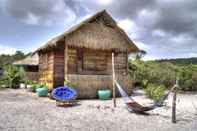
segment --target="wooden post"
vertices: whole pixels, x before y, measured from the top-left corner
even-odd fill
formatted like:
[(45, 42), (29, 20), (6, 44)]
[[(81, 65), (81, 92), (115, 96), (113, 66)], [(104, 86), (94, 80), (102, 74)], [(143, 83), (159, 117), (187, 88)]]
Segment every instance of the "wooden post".
[(128, 75), (129, 66), (128, 57), (128, 50), (126, 50), (126, 75)]
[(177, 89), (179, 85), (178, 84), (178, 80), (176, 80), (176, 83), (173, 94), (172, 107), (172, 123), (176, 123), (176, 101), (177, 93)]
[(172, 123), (176, 123), (176, 87), (173, 94), (172, 110)]
[(65, 42), (64, 58), (64, 62), (65, 60), (64, 65), (64, 78), (67, 82), (68, 80), (68, 74), (67, 76), (68, 72), (68, 46)]
[(115, 84), (114, 79), (115, 81), (115, 74), (114, 61), (114, 52), (112, 52), (112, 75), (113, 89), (113, 99), (114, 107), (116, 107), (116, 95)]

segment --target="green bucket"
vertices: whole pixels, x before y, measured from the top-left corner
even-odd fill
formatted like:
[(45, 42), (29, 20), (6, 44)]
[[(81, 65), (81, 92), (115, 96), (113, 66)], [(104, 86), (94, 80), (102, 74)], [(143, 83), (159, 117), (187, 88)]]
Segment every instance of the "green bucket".
[(109, 90), (98, 90), (98, 95), (100, 100), (106, 100), (110, 99), (111, 95), (111, 91)]
[(44, 87), (42, 88), (37, 88), (36, 91), (38, 96), (40, 97), (44, 97), (48, 96), (48, 89)]

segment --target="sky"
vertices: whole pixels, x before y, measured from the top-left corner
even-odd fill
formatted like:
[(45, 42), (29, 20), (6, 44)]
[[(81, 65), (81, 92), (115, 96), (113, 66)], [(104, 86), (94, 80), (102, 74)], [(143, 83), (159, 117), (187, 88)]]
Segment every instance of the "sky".
[(17, 49), (26, 52), (34, 51), (34, 50), (42, 45), (51, 38), (63, 32), (72, 26), (89, 17), (99, 11), (106, 9), (109, 14), (114, 18), (119, 26), (124, 29), (130, 38), (140, 49), (145, 50), (148, 54), (143, 58), (146, 60), (173, 58), (178, 58), (197, 57), (197, 0), (0, 0), (0, 54), (13, 54)]

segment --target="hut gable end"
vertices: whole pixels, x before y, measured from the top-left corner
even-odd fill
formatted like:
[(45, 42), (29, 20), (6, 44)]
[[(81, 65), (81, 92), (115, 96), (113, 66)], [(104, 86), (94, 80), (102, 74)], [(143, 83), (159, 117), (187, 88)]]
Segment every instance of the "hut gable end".
[(65, 43), (72, 47), (77, 47), (90, 49), (107, 50), (115, 50), (113, 49), (119, 50), (123, 50), (134, 51), (134, 48), (131, 48), (131, 46), (124, 37), (122, 37), (121, 33), (118, 31), (117, 31), (115, 26), (112, 26), (106, 25), (105, 21), (103, 21), (102, 17), (94, 21), (90, 22), (82, 27), (74, 33), (65, 38)]
[(43, 47), (39, 48), (36, 52), (53, 49), (55, 47), (57, 47), (65, 41), (68, 46), (72, 47), (93, 49), (106, 50), (111, 50), (115, 49), (126, 50), (129, 52), (135, 52), (139, 51), (139, 50), (123, 30), (119, 27), (118, 27), (116, 23), (110, 15), (104, 10), (104, 11), (99, 12), (93, 16), (86, 20), (71, 28), (67, 31), (60, 35), (54, 38), (47, 42)]

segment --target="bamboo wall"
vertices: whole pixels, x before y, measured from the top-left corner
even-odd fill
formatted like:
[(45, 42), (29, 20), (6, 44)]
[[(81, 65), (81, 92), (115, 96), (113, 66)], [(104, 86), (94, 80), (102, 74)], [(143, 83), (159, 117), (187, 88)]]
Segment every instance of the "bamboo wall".
[(42, 84), (46, 84), (51, 91), (54, 86), (54, 53), (52, 50), (51, 52), (47, 52), (45, 53), (39, 54), (39, 82)]
[[(67, 72), (68, 80), (78, 85), (79, 98), (95, 98), (97, 90), (103, 87), (111, 88), (112, 84), (111, 76), (112, 70), (112, 65), (111, 56), (112, 50), (115, 51), (115, 64), (116, 76), (118, 76), (122, 85), (124, 85), (127, 90), (131, 89), (131, 84), (128, 78), (127, 72), (128, 64), (127, 60), (128, 56), (127, 50), (122, 50), (124, 49), (118, 48), (114, 49), (113, 47), (129, 46), (128, 41), (123, 38), (121, 34), (113, 27), (107, 26), (99, 18), (97, 21), (91, 22), (84, 26), (79, 29), (73, 33), (67, 36), (66, 37), (59, 46), (58, 48), (54, 49), (50, 52), (40, 53), (39, 74), (39, 81), (42, 83), (46, 83), (51, 89), (58, 86), (63, 85), (65, 75), (64, 72), (65, 64), (64, 66), (65, 60), (65, 56), (64, 47), (60, 45), (64, 45), (65, 43), (69, 43), (68, 50), (67, 54), (68, 54), (67, 68)], [(109, 48), (106, 48), (106, 46), (99, 50), (96, 49), (97, 45), (109, 45)], [(47, 55), (47, 62), (45, 57), (43, 56)], [(117, 46), (112, 46), (114, 44)]]
[[(111, 59), (112, 52), (110, 51), (96, 50), (92, 50), (80, 48), (69, 48), (68, 51), (68, 74), (72, 74), (97, 75), (110, 75), (111, 73), (112, 62)], [(116, 52), (115, 55), (115, 69), (119, 72), (117, 73), (125, 74), (127, 71), (127, 53), (125, 52)]]
[(30, 65), (23, 65), (22, 67), (24, 68), (25, 72), (24, 80), (27, 80), (38, 81), (38, 77), (39, 79), (38, 74), (38, 66)]
[(38, 81), (38, 72), (27, 72), (26, 70), (24, 80)]
[[(97, 98), (97, 91), (100, 89), (108, 89), (112, 90), (112, 76), (110, 75), (81, 75), (69, 74), (67, 79), (73, 83), (75, 83), (77, 92), (78, 92), (78, 98)], [(132, 85), (130, 80), (129, 80), (128, 76), (118, 75), (116, 75), (118, 80), (118, 81), (129, 94), (131, 93), (131, 85)], [(116, 95), (118, 96), (119, 94), (117, 90), (116, 91)]]
[[(70, 80), (78, 85), (81, 90), (83, 90), (87, 89), (91, 87), (93, 91), (92, 97), (96, 95), (95, 93), (99, 88), (106, 87), (110, 88), (112, 83), (111, 76), (112, 68), (111, 51), (91, 50), (84, 49), (80, 48), (69, 48), (68, 51), (68, 75), (71, 75)], [(47, 84), (50, 90), (55, 87), (62, 86), (64, 83), (64, 49), (56, 49), (54, 50), (46, 53), (40, 54), (39, 69), (39, 79), (40, 83)], [(129, 82), (127, 76), (126, 77), (127, 71), (127, 56), (126, 52), (115, 52), (115, 66), (116, 74), (122, 79), (120, 80), (125, 82), (123, 83), (127, 88), (129, 84)], [(83, 99), (86, 95), (82, 95)]]
[[(95, 50), (79, 49), (69, 48), (68, 51), (68, 57), (69, 55), (68, 62), (68, 80), (76, 85), (79, 96), (77, 97), (82, 98), (96, 98), (97, 96), (97, 91), (100, 89), (106, 88), (108, 89), (112, 89), (112, 75), (111, 77), (112, 69), (112, 52), (110, 51)], [(128, 65), (127, 56), (128, 58), (127, 52), (121, 52), (117, 51), (119, 52), (115, 52), (115, 65), (116, 77), (119, 82), (125, 89), (128, 93), (131, 93), (131, 82), (128, 77), (129, 77), (127, 73), (127, 63)]]

